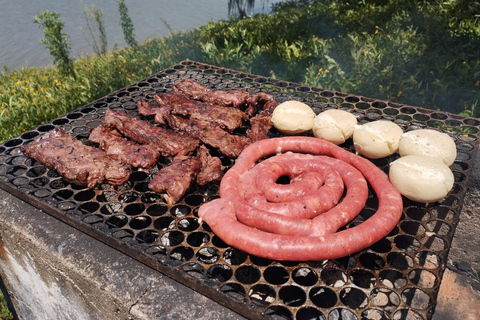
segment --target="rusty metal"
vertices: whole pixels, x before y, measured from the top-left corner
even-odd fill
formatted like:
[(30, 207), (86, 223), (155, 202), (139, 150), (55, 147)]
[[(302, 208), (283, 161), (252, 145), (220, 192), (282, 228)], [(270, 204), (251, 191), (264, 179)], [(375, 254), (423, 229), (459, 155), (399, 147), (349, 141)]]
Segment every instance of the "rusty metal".
[[(479, 120), (436, 111), (296, 84), (189, 61), (184, 61), (128, 87), (122, 89), (23, 134), (0, 145), (0, 187), (36, 207), (205, 295), (246, 317), (253, 319), (430, 319), (434, 311), (438, 292), (448, 253), (459, 216), (478, 145)], [(170, 90), (172, 83), (183, 78), (192, 78), (212, 89), (242, 89), (252, 93), (264, 92), (274, 95), (279, 102), (294, 99), (310, 104), (316, 113), (331, 108), (343, 108), (357, 115), (360, 123), (381, 119), (393, 120), (406, 131), (421, 128), (434, 128), (450, 134), (455, 140), (459, 154), (452, 167), (455, 177), (454, 189), (443, 202), (425, 205), (405, 200), (403, 216), (397, 227), (384, 239), (357, 254), (334, 260), (309, 262), (278, 262), (251, 256), (226, 245), (212, 233), (205, 223), (198, 224), (197, 210), (200, 205), (218, 196), (218, 184), (213, 183), (205, 187), (193, 187), (183, 200), (171, 207), (167, 206), (158, 195), (148, 190), (147, 185), (153, 174), (165, 164), (160, 163), (150, 172), (134, 172), (128, 182), (118, 188), (104, 184), (92, 190), (68, 184), (56, 173), (22, 154), (20, 148), (42, 133), (59, 126), (86, 143), (91, 130), (101, 123), (106, 109), (123, 109), (133, 115), (138, 115), (134, 102), (141, 98), (152, 99), (154, 94)], [(360, 223), (374, 212), (377, 202), (372, 193), (364, 210), (350, 225)], [(393, 156), (373, 162), (387, 172), (389, 162), (399, 156)], [(233, 164), (230, 159), (221, 158), (225, 166)], [(343, 146), (352, 151), (354, 147), (348, 143)], [(281, 135), (273, 129), (272, 136)]]

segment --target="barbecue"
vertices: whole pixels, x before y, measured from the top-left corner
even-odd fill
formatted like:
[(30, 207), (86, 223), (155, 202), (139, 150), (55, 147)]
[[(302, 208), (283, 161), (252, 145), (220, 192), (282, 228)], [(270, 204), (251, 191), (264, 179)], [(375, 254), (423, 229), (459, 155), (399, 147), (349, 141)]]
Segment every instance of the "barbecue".
[[(314, 318), (343, 319), (415, 317), (419, 319), (431, 319), (436, 305), (436, 296), (445, 267), (447, 255), (459, 216), (478, 144), (478, 136), (474, 129), (480, 125), (479, 120), (445, 113), (286, 82), (189, 61), (184, 61), (126, 88), (113, 93), (23, 134), (0, 145), (0, 187), (65, 222), (243, 315), (252, 319), (309, 319)], [(201, 185), (193, 183), (175, 205), (159, 200), (148, 187), (155, 173), (169, 166), (177, 156), (196, 157), (201, 143), (197, 138), (171, 130), (192, 143), (192, 150), (180, 155), (177, 151), (190, 148), (170, 148), (168, 154), (163, 154), (149, 173), (134, 169), (126, 182), (118, 187), (104, 182), (91, 189), (71, 186), (56, 170), (50, 169), (22, 153), (21, 149), (58, 126), (84, 145), (93, 145), (88, 140), (93, 129), (107, 122), (129, 139), (137, 141), (144, 134), (125, 127), (137, 119), (148, 128), (163, 128), (149, 116), (140, 116), (136, 104), (142, 99), (154, 105), (154, 96), (173, 91), (172, 86), (180, 80), (189, 83), (192, 78), (206, 90), (196, 87), (196, 97), (203, 97), (205, 103), (213, 103), (212, 92), (245, 92), (258, 101), (265, 94), (273, 96), (279, 103), (293, 99), (308, 103), (317, 114), (323, 110), (342, 108), (355, 114), (360, 124), (382, 119), (396, 122), (405, 132), (423, 128), (436, 128), (454, 137), (458, 152), (457, 159), (451, 167), (455, 177), (454, 188), (443, 201), (426, 205), (404, 199), (402, 218), (389, 234), (364, 250), (340, 258), (318, 261), (298, 261), (280, 262), (247, 254), (224, 243), (198, 216), (199, 207), (218, 198), (219, 184), (217, 180)], [(357, 218), (347, 224), (345, 229), (358, 225), (375, 213), (379, 201), (370, 191), (365, 205)], [(236, 161), (210, 145), (208, 149), (218, 175), (218, 161), (226, 173)], [(246, 137), (253, 131), (252, 120), (264, 111), (262, 106), (239, 129), (235, 129), (236, 135)], [(394, 155), (371, 161), (386, 173), (389, 164), (398, 156)], [(267, 121), (268, 138), (283, 137), (281, 133), (270, 127)], [(248, 114), (250, 105), (242, 97), (237, 107)], [(128, 121), (104, 121), (112, 113)], [(354, 153), (354, 144), (346, 143), (341, 147)], [(146, 216), (152, 223), (138, 228)], [(459, 127), (473, 130), (473, 134), (457, 131)], [(259, 126), (256, 131), (265, 133), (265, 127)]]

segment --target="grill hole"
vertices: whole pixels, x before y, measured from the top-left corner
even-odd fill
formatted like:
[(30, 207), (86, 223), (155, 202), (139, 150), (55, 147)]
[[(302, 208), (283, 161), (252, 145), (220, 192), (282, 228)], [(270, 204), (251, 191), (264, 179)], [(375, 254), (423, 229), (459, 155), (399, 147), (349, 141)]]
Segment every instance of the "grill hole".
[(356, 315), (351, 311), (347, 309), (343, 308), (338, 308), (331, 311), (328, 316), (328, 320), (346, 320), (346, 319), (350, 320), (354, 320), (358, 319)]
[(223, 260), (228, 263), (232, 265), (238, 265), (244, 263), (247, 258), (247, 254), (244, 252), (234, 248), (226, 249), (223, 255)]
[(193, 250), (191, 248), (185, 247), (176, 247), (171, 251), (170, 256), (173, 260), (182, 261), (188, 261), (193, 258), (194, 254)]
[(411, 309), (401, 309), (397, 311), (396, 311), (393, 316), (393, 320), (401, 320), (406, 319), (421, 320), (425, 318), (422, 315), (415, 311)]
[(216, 264), (212, 266), (207, 270), (207, 274), (210, 278), (223, 282), (227, 281), (232, 277), (233, 273), (232, 269), (228, 266), (224, 264)]
[(264, 284), (259, 284), (252, 286), (252, 287), (249, 291), (248, 295), (251, 300), (255, 303), (261, 305), (268, 305), (274, 302), (276, 297), (276, 294), (275, 289), (268, 285)]
[(403, 291), (401, 296), (403, 301), (408, 304), (411, 308), (423, 310), (427, 309), (430, 305), (431, 303), (430, 298), (428, 294), (422, 290), (415, 288), (408, 288)]
[(27, 177), (38, 177), (42, 175), (47, 171), (46, 167), (42, 166), (35, 166), (27, 171), (26, 174)]
[(89, 189), (77, 193), (74, 197), (74, 199), (77, 201), (87, 201), (92, 199), (95, 197), (95, 193), (93, 190)]
[(377, 270), (381, 269), (385, 266), (385, 262), (381, 256), (377, 254), (368, 252), (360, 255), (359, 260), (360, 263), (366, 268), (373, 270)]
[(397, 247), (401, 249), (405, 250), (408, 252), (413, 252), (419, 249), (420, 245), (419, 241), (413, 237), (412, 236), (404, 235), (400, 235), (396, 237), (395, 237), (394, 241)]
[(52, 189), (61, 189), (65, 188), (68, 184), (65, 180), (61, 179), (59, 179), (51, 182), (49, 186)]
[(182, 231), (191, 231), (196, 230), (199, 226), (198, 220), (195, 218), (187, 218), (180, 220), (177, 225), (178, 228)]
[(359, 287), (364, 288), (371, 288), (375, 286), (376, 282), (376, 278), (374, 274), (366, 270), (364, 270), (358, 269), (360, 270), (355, 270), (351, 272), (350, 276), (350, 280), (356, 285)]
[(191, 213), (191, 208), (187, 206), (183, 205), (178, 205), (173, 207), (172, 208), (170, 211), (171, 214), (176, 217), (183, 217)]
[(279, 297), (285, 305), (295, 307), (303, 305), (306, 301), (306, 295), (304, 291), (304, 290), (297, 286), (289, 285), (287, 286), (282, 286), (280, 290), (279, 291)]
[(162, 217), (155, 220), (154, 224), (154, 228), (161, 230), (173, 229), (175, 226), (175, 219), (171, 217), (167, 216), (168, 217)]
[(295, 282), (300, 285), (307, 286), (311, 286), (318, 282), (318, 277), (316, 273), (311, 269), (303, 267), (294, 270), (292, 274), (292, 277)]
[(406, 210), (407, 217), (408, 216), (412, 219), (421, 222), (425, 222), (429, 220), (430, 220), (430, 214), (422, 208), (416, 207), (411, 207)]
[(421, 266), (426, 268), (429, 269), (434, 269), (439, 267), (440, 265), (440, 259), (438, 255), (436, 253), (428, 251), (421, 251), (415, 255), (415, 262)]
[(159, 235), (157, 231), (153, 230), (143, 230), (145, 231), (141, 231), (136, 237), (137, 240), (141, 243), (145, 243), (149, 244), (153, 243), (158, 239)]
[(321, 271), (321, 278), (326, 285), (334, 287), (342, 287), (347, 281), (347, 276), (340, 270), (332, 268), (328, 268)]
[(84, 214), (92, 213), (96, 211), (97, 211), (100, 206), (97, 202), (88, 202), (81, 204), (79, 207), (79, 211), (83, 213)]
[(50, 190), (44, 189), (39, 189), (34, 191), (33, 195), (38, 198), (45, 198), (51, 195), (51, 194)]
[(370, 249), (378, 253), (385, 253), (389, 252), (392, 248), (392, 245), (390, 241), (384, 238), (371, 246)]
[(286, 307), (282, 306), (274, 305), (265, 310), (265, 314), (266, 318), (270, 320), (288, 320), (293, 319), (293, 315), (292, 314)]
[(217, 249), (216, 249), (212, 247), (204, 247), (197, 252), (196, 256), (197, 260), (203, 263), (210, 264), (212, 264), (219, 260), (220, 255)]
[(103, 217), (102, 217), (98, 215), (89, 215), (84, 218), (83, 221), (91, 225), (94, 225), (103, 224)]
[(386, 288), (377, 288), (373, 290), (370, 295), (370, 298), (374, 305), (380, 307), (386, 311), (391, 312), (395, 310), (400, 304), (400, 298), (398, 294), (391, 290)]
[(164, 214), (168, 211), (168, 207), (164, 204), (155, 204), (150, 206), (149, 206), (146, 211), (150, 216), (160, 216)]
[(447, 242), (443, 239), (439, 237), (434, 235), (435, 236), (426, 237), (422, 238), (422, 244), (428, 249), (430, 249), (437, 252), (445, 250), (448, 246)]
[(379, 275), (380, 282), (387, 287), (392, 289), (396, 288), (400, 288), (404, 287), (407, 283), (407, 281), (404, 275), (400, 272), (396, 270), (386, 269), (388, 270), (383, 270)]
[(134, 204), (127, 205), (124, 209), (125, 214), (130, 215), (136, 215), (140, 214), (145, 210), (145, 206), (143, 204), (139, 203), (132, 203)]
[(24, 141), (21, 139), (13, 139), (9, 140), (8, 139), (5, 143), (4, 141), (4, 146), (9, 147), (13, 147), (21, 144)]
[(288, 272), (284, 267), (276, 266), (273, 266), (266, 268), (263, 273), (263, 276), (265, 280), (271, 284), (276, 285), (280, 285), (286, 283), (289, 279), (290, 277)]
[(401, 222), (400, 227), (404, 232), (410, 235), (416, 236), (420, 236), (424, 234), (425, 230), (425, 229), (419, 222), (410, 220), (406, 220)]
[(178, 245), (182, 243), (185, 237), (183, 233), (178, 231), (173, 230), (167, 232), (163, 234), (160, 240), (162, 245), (167, 246), (174, 246)]
[(228, 283), (222, 286), (221, 286), (219, 290), (224, 294), (230, 298), (236, 301), (242, 302), (243, 301), (246, 294), (244, 289), (243, 286), (237, 283)]
[(74, 209), (76, 206), (76, 204), (74, 202), (70, 201), (67, 201), (60, 203), (56, 206), (61, 210), (66, 211)]
[(7, 174), (14, 176), (20, 176), (24, 174), (27, 172), (27, 168), (23, 166), (13, 166), (13, 167), (7, 170)]
[[(135, 201), (139, 198), (139, 194), (136, 192), (128, 192), (121, 194), (118, 198), (119, 201), (125, 203), (130, 203)], [(142, 210), (143, 212), (143, 209)]]
[(413, 259), (404, 253), (400, 252), (393, 252), (389, 254), (388, 253), (387, 260), (388, 264), (394, 268), (401, 270), (405, 270), (412, 267), (413, 265)]
[(31, 185), (36, 188), (40, 188), (45, 186), (49, 184), (50, 179), (46, 177), (40, 177), (31, 181)]
[(162, 200), (162, 196), (159, 194), (151, 192), (147, 192), (141, 196), (141, 201), (144, 203), (150, 204), (151, 203), (161, 202)]
[(125, 242), (131, 241), (133, 238), (133, 232), (130, 230), (120, 229), (122, 230), (114, 231), (112, 234), (112, 236), (116, 238)]
[(190, 195), (185, 198), (185, 203), (186, 203), (191, 206), (198, 206), (204, 202), (204, 200), (203, 196), (197, 195)]
[(139, 216), (132, 219), (131, 220), (129, 224), (131, 228), (138, 230), (146, 228), (151, 225), (152, 220), (150, 217), (146, 216)]
[(208, 234), (203, 232), (192, 232), (194, 233), (190, 233), (187, 238), (187, 243), (195, 247), (199, 247), (209, 242), (210, 238)]
[(156, 245), (148, 248), (145, 251), (146, 254), (149, 254), (155, 257), (160, 260), (162, 259), (163, 260), (167, 255), (167, 251), (165, 247)]
[(361, 290), (356, 288), (353, 288), (349, 287), (344, 289), (340, 292), (340, 299), (344, 305), (345, 305), (353, 309), (357, 309), (364, 308), (368, 305), (368, 299), (367, 295)]
[(195, 279), (200, 280), (204, 280), (205, 278), (205, 270), (200, 264), (191, 262), (193, 263), (188, 263), (184, 264), (181, 268), (183, 272), (184, 272), (189, 276)]
[(256, 267), (252, 265), (245, 265), (238, 267), (235, 272), (235, 278), (240, 282), (244, 284), (252, 284), (256, 282), (260, 279), (261, 275), (261, 274), (260, 270)]
[(122, 204), (118, 203), (108, 203), (101, 207), (100, 212), (103, 214), (108, 215), (115, 214), (121, 212), (123, 208)]
[(337, 296), (335, 292), (331, 289), (327, 287), (321, 286), (317, 287), (315, 287), (310, 290), (309, 297), (312, 302), (313, 303), (317, 306), (321, 308), (330, 308), (334, 306), (337, 302)]
[(447, 236), (449, 233), (451, 229), (450, 225), (440, 220), (432, 220), (426, 225), (426, 229), (430, 232), (433, 232), (440, 236)]
[(417, 286), (424, 288), (433, 288), (438, 285), (436, 284), (438, 283), (437, 278), (432, 272), (426, 270), (420, 269), (414, 269), (409, 273), (408, 277), (410, 281), (411, 282)]
[(107, 219), (106, 222), (107, 226), (114, 228), (121, 228), (125, 226), (128, 222), (128, 218), (124, 215), (116, 215)]
[(303, 307), (298, 310), (296, 314), (296, 320), (324, 320), (326, 319), (323, 313), (319, 310), (315, 308), (306, 306), (308, 307)]

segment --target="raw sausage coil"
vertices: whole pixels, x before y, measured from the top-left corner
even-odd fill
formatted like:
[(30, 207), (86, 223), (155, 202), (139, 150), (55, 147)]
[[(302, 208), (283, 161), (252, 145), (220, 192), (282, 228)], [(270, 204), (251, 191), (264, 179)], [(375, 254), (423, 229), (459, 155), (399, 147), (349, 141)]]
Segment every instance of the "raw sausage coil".
[[(401, 217), (403, 205), (401, 195), (393, 186), (385, 173), (368, 160), (345, 150), (329, 142), (319, 139), (307, 137), (287, 137), (261, 140), (247, 147), (236, 160), (235, 164), (223, 177), (220, 187), (220, 198), (200, 206), (199, 217), (207, 223), (215, 234), (228, 244), (253, 255), (275, 260), (296, 261), (334, 259), (357, 252), (375, 243), (387, 235), (396, 225)], [(377, 212), (367, 220), (355, 226), (336, 232), (341, 227), (353, 219), (363, 208), (368, 195), (366, 179), (379, 199)], [(284, 185), (275, 183), (280, 176), (288, 176), (291, 183)], [(342, 200), (340, 198), (343, 193), (343, 185), (347, 190)], [(293, 194), (299, 197), (294, 199)]]

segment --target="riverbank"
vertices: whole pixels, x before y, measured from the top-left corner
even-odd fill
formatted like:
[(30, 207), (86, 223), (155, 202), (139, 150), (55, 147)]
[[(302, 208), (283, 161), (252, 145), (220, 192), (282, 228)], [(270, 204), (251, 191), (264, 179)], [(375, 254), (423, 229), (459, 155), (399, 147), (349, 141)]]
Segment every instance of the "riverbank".
[(189, 59), (266, 76), (328, 89), (471, 116), (479, 116), (480, 84), (480, 62), (478, 58), (480, 27), (474, 15), (475, 9), (466, 5), (418, 3), (413, 1), (398, 3), (392, 0), (380, 6), (372, 4), (352, 4), (346, 1), (303, 1), (299, 3), (280, 3), (274, 6), (274, 12), (232, 21), (211, 22), (200, 28), (184, 32), (173, 33), (166, 37), (148, 40), (136, 47), (110, 51), (104, 55), (75, 60), (76, 78), (62, 76), (55, 67), (41, 69), (27, 68), (2, 73), (0, 84), (0, 142), (8, 139), (83, 105), (185, 59)]

